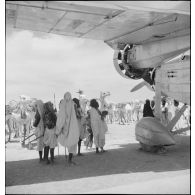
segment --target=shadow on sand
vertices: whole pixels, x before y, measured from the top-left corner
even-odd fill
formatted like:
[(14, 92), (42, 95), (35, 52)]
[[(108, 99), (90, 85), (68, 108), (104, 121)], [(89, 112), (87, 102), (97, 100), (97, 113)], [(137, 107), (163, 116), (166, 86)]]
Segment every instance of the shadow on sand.
[(6, 186), (20, 185), (40, 183), (47, 182), (68, 180), (91, 177), (101, 176), (115, 174), (120, 174), (142, 172), (155, 172), (176, 171), (181, 170), (190, 169), (190, 136), (184, 136), (180, 138), (180, 143), (174, 146), (168, 148), (168, 152), (162, 155), (156, 154), (147, 153), (138, 149), (140, 148), (139, 144), (128, 144), (118, 145), (119, 148), (110, 150), (102, 154), (95, 154), (95, 152), (84, 153), (84, 156), (75, 156), (73, 160), (78, 164), (76, 165), (68, 166), (65, 156), (55, 156), (55, 161), (54, 165), (47, 165), (44, 163), (39, 163), (37, 159), (17, 161), (6, 162)]

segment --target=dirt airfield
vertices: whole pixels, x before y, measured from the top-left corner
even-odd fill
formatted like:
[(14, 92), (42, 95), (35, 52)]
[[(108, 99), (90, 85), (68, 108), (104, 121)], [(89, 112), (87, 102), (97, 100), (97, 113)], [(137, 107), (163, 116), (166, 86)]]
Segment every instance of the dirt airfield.
[(177, 144), (167, 148), (167, 153), (163, 154), (154, 154), (141, 151), (139, 143), (135, 139), (134, 124), (126, 125), (108, 124), (109, 131), (106, 135), (106, 142), (105, 149), (107, 152), (100, 154), (95, 154), (95, 150), (93, 145), (93, 150), (86, 150), (82, 142), (82, 150), (83, 156), (75, 156), (73, 160), (77, 165), (68, 166), (65, 156), (65, 151), (63, 147), (59, 147), (59, 156), (58, 153), (58, 147), (55, 148), (55, 161), (54, 165), (47, 165), (44, 163), (39, 163), (38, 157), (38, 153), (35, 149), (29, 150), (26, 148), (22, 148), (20, 143), (16, 140), (6, 144), (6, 170), (5, 185), (6, 194), (56, 194), (97, 193), (101, 194), (105, 193), (138, 194), (190, 194), (190, 135), (179, 135), (175, 136)]

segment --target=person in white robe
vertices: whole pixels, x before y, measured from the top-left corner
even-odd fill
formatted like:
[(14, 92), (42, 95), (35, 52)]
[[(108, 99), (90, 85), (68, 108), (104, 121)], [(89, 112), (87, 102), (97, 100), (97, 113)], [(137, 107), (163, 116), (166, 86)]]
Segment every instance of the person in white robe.
[(101, 152), (105, 152), (104, 148), (103, 148), (105, 145), (105, 135), (108, 130), (108, 127), (105, 120), (106, 116), (108, 113), (107, 111), (102, 111), (101, 116), (101, 125), (100, 134), (100, 138), (99, 145), (101, 149)]
[(44, 131), (43, 116), (43, 108), (44, 102), (43, 104), (42, 100), (37, 100), (35, 103), (36, 114), (35, 115), (35, 120), (33, 126), (36, 127), (35, 134), (37, 138), (37, 150), (39, 153), (39, 161), (41, 162), (43, 160), (42, 156), (42, 152), (44, 147), (43, 140)]
[(56, 130), (56, 134), (58, 137), (58, 142), (63, 146), (68, 149), (69, 155), (68, 161), (69, 165), (74, 164), (75, 164), (72, 160), (73, 154), (76, 154), (77, 148), (77, 144), (79, 140), (79, 129), (77, 120), (74, 107), (74, 103), (72, 100), (70, 92), (66, 92), (64, 96), (64, 98), (61, 102), (59, 106), (59, 112), (57, 117)]
[(98, 109), (99, 105), (97, 101), (94, 99), (93, 98), (90, 102), (91, 109), (89, 110), (91, 123), (91, 126), (94, 138), (94, 143), (96, 147), (96, 153), (99, 153), (99, 147), (101, 147), (100, 140), (100, 134), (102, 122), (101, 119), (101, 114), (99, 110)]

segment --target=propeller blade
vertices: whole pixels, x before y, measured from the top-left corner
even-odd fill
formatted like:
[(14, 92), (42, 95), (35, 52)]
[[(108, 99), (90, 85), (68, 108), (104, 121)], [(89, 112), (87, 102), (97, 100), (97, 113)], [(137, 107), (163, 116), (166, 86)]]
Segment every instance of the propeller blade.
[(136, 91), (145, 86), (149, 89), (149, 90), (154, 92), (154, 88), (148, 83), (145, 81), (143, 81), (138, 84), (133, 88), (132, 88), (130, 92), (132, 92)]
[(145, 82), (146, 81), (143, 81), (141, 82), (134, 87), (132, 88), (130, 92), (133, 92), (138, 90), (146, 85)]
[(154, 92), (154, 90), (150, 84), (146, 82), (145, 81), (145, 85), (149, 90)]

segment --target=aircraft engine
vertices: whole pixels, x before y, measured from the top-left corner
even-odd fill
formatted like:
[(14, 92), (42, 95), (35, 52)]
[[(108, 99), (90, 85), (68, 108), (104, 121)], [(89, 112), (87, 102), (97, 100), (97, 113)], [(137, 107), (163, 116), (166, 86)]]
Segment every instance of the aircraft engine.
[(113, 58), (114, 66), (117, 72), (123, 77), (129, 79), (133, 79), (135, 80), (143, 78), (145, 81), (151, 85), (154, 85), (155, 69), (156, 68), (136, 68), (131, 65), (130, 60), (128, 60), (131, 53), (131, 47), (133, 46), (126, 45), (126, 47), (122, 50), (115, 50)]

